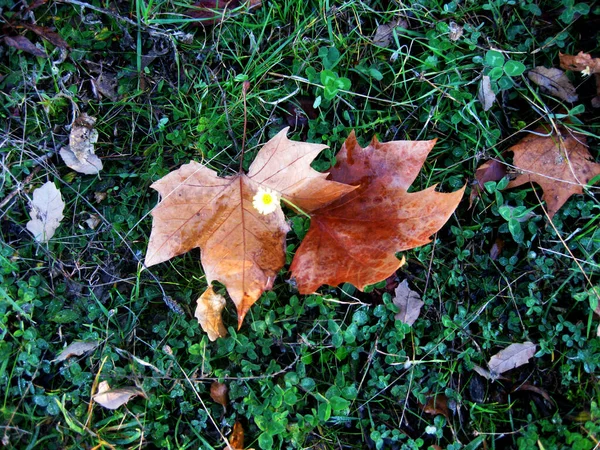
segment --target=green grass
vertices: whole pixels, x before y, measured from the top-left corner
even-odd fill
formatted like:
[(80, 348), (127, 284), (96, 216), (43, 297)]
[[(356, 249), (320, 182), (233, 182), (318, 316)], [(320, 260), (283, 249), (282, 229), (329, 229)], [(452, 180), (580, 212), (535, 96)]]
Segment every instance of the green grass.
[[(470, 208), (467, 197), (431, 244), (404, 253), (408, 262), (392, 279), (360, 292), (349, 285), (320, 288), (319, 295), (299, 296), (284, 269), (273, 287), (252, 308), (239, 331), (232, 302), (225, 313), (229, 336), (210, 343), (194, 318), (195, 300), (207, 287), (197, 250), (149, 269), (141, 270), (157, 196), (150, 184), (193, 158), (226, 175), (238, 167), (243, 130), (242, 82), (248, 80), (245, 168), (270, 136), (299, 119), (289, 137), (329, 145), (314, 165), (326, 171), (352, 128), (364, 145), (376, 134), (380, 140), (439, 139), (412, 189), (419, 190), (435, 184), (448, 193), (471, 181), (476, 167), (489, 157), (512, 162), (505, 150), (524, 136), (520, 131), (575, 107), (544, 94), (523, 75), (512, 75), (505, 65), (495, 105), (486, 113), (477, 99), (479, 77), (494, 67), (486, 56), (491, 48), (529, 69), (541, 65), (558, 67), (558, 54), (585, 51), (598, 57), (598, 6), (567, 1), (531, 2), (382, 2), (268, 2), (250, 12), (244, 7), (234, 8), (214, 27), (194, 27), (184, 15), (190, 3), (140, 0), (129, 3), (94, 2), (94, 9), (54, 1), (32, 10), (38, 25), (51, 26), (71, 45), (67, 56), (32, 33), (14, 28), (46, 49), (48, 60), (0, 46), (0, 162), (5, 175), (0, 184), (0, 202), (16, 191), (0, 212), (0, 434), (8, 448), (122, 448), (219, 449), (237, 419), (244, 425), (247, 448), (381, 449), (458, 448), (593, 449), (600, 438), (598, 318), (592, 313), (598, 287), (599, 215), (596, 187), (571, 198), (548, 225), (534, 187), (506, 190), (495, 184)], [(96, 117), (103, 171), (96, 177), (77, 174), (65, 166), (57, 151), (66, 144), (76, 109)], [(25, 228), (31, 191), (48, 180), (56, 182), (67, 204), (63, 223), (49, 244), (36, 244)], [(473, 369), (510, 344), (529, 340), (539, 345), (535, 359), (493, 383), (479, 376)], [(575, 121), (553, 117), (588, 134), (591, 154), (598, 160), (599, 113), (589, 105), (595, 91), (593, 80), (571, 73), (585, 110)], [(413, 327), (394, 321), (393, 285), (406, 278), (426, 304)], [(93, 386), (104, 379), (113, 387), (138, 385), (146, 394), (113, 411), (90, 405)], [(79, 340), (99, 340), (95, 351), (60, 363), (52, 362), (66, 344)], [(91, 80), (102, 73), (116, 76), (118, 96), (114, 100), (94, 93)], [(372, 38), (378, 26), (402, 18), (407, 26), (396, 29), (387, 48), (373, 45)], [(301, 215), (293, 219), (288, 241), (288, 263), (309, 225)], [(225, 410), (209, 398), (210, 384), (216, 379), (229, 385), (231, 401)], [(535, 214), (511, 231), (503, 214), (507, 206), (528, 208)], [(423, 408), (433, 396), (447, 399), (447, 415), (426, 413)], [(9, 0), (0, 2), (0, 21), (8, 23), (20, 6)], [(451, 21), (463, 27), (463, 36), (453, 41), (450, 37)], [(496, 259), (489, 252), (497, 240), (504, 244)], [(101, 221), (93, 230), (84, 222), (93, 214)], [(293, 108), (305, 109), (303, 117), (294, 117)]]

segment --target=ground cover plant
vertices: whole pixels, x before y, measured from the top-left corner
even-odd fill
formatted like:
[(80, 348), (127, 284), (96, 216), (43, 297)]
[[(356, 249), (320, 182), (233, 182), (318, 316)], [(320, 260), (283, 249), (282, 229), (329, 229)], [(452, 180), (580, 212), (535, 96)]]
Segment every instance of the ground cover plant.
[[(383, 1), (226, 3), (158, 1), (108, 2), (69, 0), (26, 3), (0, 0), (1, 41), (0, 48), (0, 161), (4, 175), (0, 183), (0, 433), (7, 448), (344, 448), (402, 449), (551, 448), (595, 449), (600, 431), (597, 378), (600, 353), (597, 260), (600, 243), (598, 194), (598, 74), (600, 9), (591, 2), (420, 1), (409, 4)], [(145, 268), (158, 193), (149, 187), (193, 161), (222, 177), (251, 172), (260, 149), (287, 126), (289, 139), (319, 147), (309, 173), (335, 173), (336, 156), (350, 135), (364, 149), (375, 135), (380, 142), (437, 140), (407, 191), (450, 195), (467, 184), (465, 196), (429, 242), (396, 255), (406, 261), (388, 279), (365, 286), (343, 282), (301, 289), (293, 276), (300, 246), (311, 239), (311, 218), (285, 203), (285, 251), (268, 288), (246, 312), (241, 328), (231, 301), (208, 335), (195, 318), (197, 299), (209, 286), (198, 248)], [(215, 281), (209, 293), (219, 305), (229, 286)]]

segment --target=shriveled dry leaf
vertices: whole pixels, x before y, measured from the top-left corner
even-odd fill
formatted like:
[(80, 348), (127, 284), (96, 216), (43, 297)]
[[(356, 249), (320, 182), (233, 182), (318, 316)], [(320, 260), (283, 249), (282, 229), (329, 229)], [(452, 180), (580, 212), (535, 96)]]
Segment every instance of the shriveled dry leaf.
[(425, 413), (435, 416), (438, 415), (443, 415), (449, 419), (450, 415), (449, 409), (447, 403), (448, 400), (445, 394), (439, 394), (429, 398), (426, 405), (425, 404), (422, 408)]
[[(542, 199), (546, 201), (548, 213), (550, 219), (573, 194), (583, 194), (583, 188), (591, 179), (600, 174), (600, 164), (593, 162), (587, 147), (586, 139), (583, 135), (575, 134), (563, 127), (559, 127), (559, 135), (541, 136), (530, 134), (508, 150), (514, 152), (514, 158), (513, 165), (522, 172), (507, 186), (511, 188), (532, 182), (539, 184), (543, 190), (543, 195)], [(535, 131), (540, 134), (545, 134), (548, 130), (540, 128)]]
[(488, 111), (492, 107), (496, 100), (496, 94), (492, 91), (491, 80), (489, 76), (484, 75), (481, 79), (479, 86), (478, 93), (478, 98), (483, 107), (484, 111)]
[(408, 28), (408, 24), (405, 19), (399, 18), (394, 20), (393, 20), (386, 24), (379, 25), (376, 30), (375, 34), (372, 41), (374, 45), (381, 47), (388, 47), (392, 43), (393, 37), (393, 32), (395, 28), (400, 27), (404, 28)]
[(27, 223), (26, 227), (33, 235), (38, 242), (47, 242), (52, 238), (62, 219), (65, 205), (60, 192), (53, 182), (48, 181), (41, 187), (33, 191), (33, 199), (31, 203), (31, 220)]
[(211, 384), (210, 389), (210, 395), (213, 400), (224, 407), (226, 407), (228, 403), (228, 387), (224, 384), (216, 381)]
[(557, 68), (548, 68), (540, 66), (529, 71), (527, 75), (529, 79), (542, 88), (543, 91), (548, 93), (548, 94), (568, 102), (575, 102), (578, 100), (578, 96), (573, 85), (563, 71)]
[(96, 94), (98, 93), (112, 101), (117, 101), (119, 97), (117, 93), (118, 84), (116, 74), (108, 72), (101, 72), (96, 78), (92, 78), (91, 81)]
[(90, 214), (90, 216), (85, 222), (92, 230), (96, 228), (101, 222), (101, 221), (100, 217), (96, 214)]
[(222, 310), (224, 309), (226, 302), (225, 298), (221, 295), (214, 292), (212, 285), (210, 285), (197, 301), (197, 307), (195, 312), (195, 316), (202, 328), (207, 334), (211, 341), (215, 341), (217, 338), (227, 336), (227, 331), (222, 320)]
[(492, 246), (489, 253), (490, 255), (490, 260), (495, 261), (501, 254), (504, 246), (504, 242), (501, 238), (497, 238)]
[(533, 357), (536, 351), (536, 345), (530, 342), (512, 344), (489, 359), (488, 366), (492, 374), (501, 374), (507, 371), (525, 364)]
[(407, 280), (405, 280), (399, 284), (395, 291), (395, 296), (392, 302), (399, 308), (399, 312), (395, 315), (395, 319), (412, 326), (419, 316), (421, 309), (424, 304), (418, 293), (410, 289)]
[(103, 166), (101, 161), (95, 154), (94, 146), (98, 139), (98, 133), (94, 126), (97, 119), (84, 113), (74, 121), (70, 134), (69, 141), (69, 146), (61, 148), (60, 155), (67, 166), (78, 172), (86, 174), (95, 174), (99, 173)]
[(25, 22), (20, 22), (19, 25), (33, 32), (49, 42), (53, 45), (60, 48), (68, 50), (69, 46), (65, 40), (55, 31), (49, 28)]
[(5, 44), (16, 49), (33, 55), (37, 57), (47, 57), (47, 54), (41, 49), (37, 47), (27, 38), (24, 36), (18, 35), (16, 36), (4, 36), (4, 40)]
[(559, 53), (560, 67), (566, 70), (584, 72), (588, 75), (595, 73), (600, 73), (600, 58), (593, 58), (589, 53), (580, 52), (576, 55), (571, 55)]
[(260, 188), (267, 188), (306, 211), (314, 210), (355, 189), (354, 187), (326, 180), (327, 174), (319, 173), (310, 167), (311, 162), (325, 146), (288, 140), (286, 136), (287, 128), (279, 133), (260, 150), (247, 174), (240, 173), (222, 178), (214, 171), (194, 161), (165, 176), (151, 186), (161, 194), (163, 200), (152, 212), (154, 220), (145, 262), (148, 267), (160, 263), (197, 247), (201, 249), (202, 266), (209, 284), (217, 280), (225, 285), (237, 308), (239, 327), (251, 306), (264, 291), (272, 287), (275, 277), (285, 262), (285, 235), (289, 229), (280, 205), (270, 214), (262, 215), (253, 207), (253, 198)]
[(436, 192), (435, 185), (423, 191), (408, 193), (407, 190), (415, 179), (435, 141), (400, 141), (380, 143), (375, 137), (367, 148), (360, 148), (353, 131), (337, 155), (337, 164), (332, 168), (330, 178), (335, 181), (358, 186), (356, 190), (317, 210), (312, 214), (310, 227), (292, 262), (291, 269), (301, 294), (310, 294), (323, 284), (335, 286), (344, 282), (351, 283), (359, 289), (385, 279), (394, 273), (402, 263), (395, 256), (397, 252), (423, 245), (430, 242), (430, 237), (444, 225), (459, 203), (464, 192), (464, 188), (449, 194)]
[(244, 430), (242, 425), (238, 420), (234, 424), (232, 432), (228, 439), (228, 445), (223, 450), (244, 450)]
[(484, 188), (486, 183), (490, 181), (498, 181), (507, 175), (506, 165), (501, 162), (496, 160), (488, 160), (477, 168), (475, 175), (475, 183), (472, 188), (470, 196), (470, 206), (472, 206), (473, 202), (480, 194)]
[(141, 396), (146, 397), (143, 391), (136, 387), (131, 386), (114, 389), (110, 389), (97, 394), (92, 397), (95, 402), (108, 409), (116, 409), (125, 404), (132, 398), (136, 396)]
[(56, 358), (53, 362), (61, 362), (73, 356), (80, 356), (86, 353), (95, 349), (99, 345), (99, 341), (91, 341), (89, 342), (77, 341), (70, 344), (62, 350), (62, 351)]
[(452, 41), (456, 41), (462, 37), (464, 31), (462, 26), (459, 25), (452, 21), (449, 24), (449, 39)]

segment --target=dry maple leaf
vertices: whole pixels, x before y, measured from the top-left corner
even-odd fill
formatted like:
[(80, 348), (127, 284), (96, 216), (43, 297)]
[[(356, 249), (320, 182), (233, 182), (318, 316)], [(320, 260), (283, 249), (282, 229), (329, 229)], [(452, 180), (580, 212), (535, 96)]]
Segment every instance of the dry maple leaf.
[(322, 284), (337, 285), (344, 282), (351, 283), (360, 289), (387, 278), (397, 270), (401, 263), (395, 256), (397, 252), (430, 243), (430, 237), (443, 226), (457, 206), (464, 192), (464, 188), (449, 194), (436, 192), (434, 186), (420, 192), (408, 193), (408, 189), (417, 176), (435, 141), (396, 141), (381, 144), (375, 137), (367, 148), (361, 148), (352, 132), (337, 155), (337, 162), (330, 175), (333, 181), (360, 186), (355, 190), (311, 214), (311, 225), (290, 266), (301, 294), (313, 293)]
[(271, 214), (261, 215), (253, 206), (253, 199), (259, 188), (267, 188), (306, 211), (316, 210), (355, 188), (326, 180), (327, 174), (319, 173), (310, 167), (311, 161), (327, 146), (293, 141), (286, 138), (287, 127), (269, 141), (258, 153), (247, 174), (240, 173), (222, 178), (215, 171), (195, 162), (191, 162), (165, 176), (151, 186), (161, 194), (163, 200), (152, 212), (154, 220), (145, 262), (148, 267), (160, 263), (197, 247), (201, 249), (202, 265), (209, 285), (217, 280), (224, 284), (237, 307), (239, 327), (251, 306), (264, 291), (272, 287), (275, 276), (285, 263), (285, 235), (289, 229), (280, 205)]
[[(586, 140), (583, 135), (577, 135), (562, 127), (558, 127), (560, 135), (541, 136), (530, 134), (508, 150), (514, 152), (513, 164), (521, 173), (509, 183), (508, 188), (532, 182), (539, 184), (543, 190), (542, 199), (546, 201), (549, 218), (553, 216), (573, 194), (583, 194), (583, 186), (587, 185), (591, 179), (600, 174), (600, 165), (591, 160), (591, 156), (587, 148)], [(540, 128), (535, 131), (542, 134), (548, 133), (546, 129)]]

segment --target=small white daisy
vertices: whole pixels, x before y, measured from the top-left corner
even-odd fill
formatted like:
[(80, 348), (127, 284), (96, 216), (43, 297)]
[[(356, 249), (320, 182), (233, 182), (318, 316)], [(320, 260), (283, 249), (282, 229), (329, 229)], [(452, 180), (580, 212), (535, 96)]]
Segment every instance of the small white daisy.
[(260, 187), (257, 192), (253, 198), (253, 205), (256, 210), (260, 213), (266, 215), (274, 212), (279, 204), (279, 197), (277, 193), (269, 189)]

